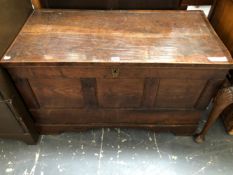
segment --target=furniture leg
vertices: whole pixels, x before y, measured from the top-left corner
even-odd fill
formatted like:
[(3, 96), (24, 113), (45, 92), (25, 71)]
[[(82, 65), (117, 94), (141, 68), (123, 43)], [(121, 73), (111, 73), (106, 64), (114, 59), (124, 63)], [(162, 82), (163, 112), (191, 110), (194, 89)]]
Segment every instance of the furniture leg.
[(202, 131), (198, 134), (194, 136), (195, 142), (200, 143), (201, 143), (204, 141), (206, 133), (207, 133), (209, 129), (217, 119), (227, 106), (228, 106), (233, 103), (233, 88), (232, 86), (230, 87), (226, 87), (219, 90), (214, 100), (214, 105), (209, 117), (206, 124), (205, 125)]

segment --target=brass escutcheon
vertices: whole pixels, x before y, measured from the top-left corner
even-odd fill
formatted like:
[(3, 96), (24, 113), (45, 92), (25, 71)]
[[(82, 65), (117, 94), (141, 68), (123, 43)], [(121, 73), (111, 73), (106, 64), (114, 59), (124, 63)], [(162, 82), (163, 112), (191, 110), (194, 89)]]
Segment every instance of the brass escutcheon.
[(112, 67), (112, 74), (113, 78), (117, 78), (119, 75), (119, 68), (114, 67), (113, 69)]

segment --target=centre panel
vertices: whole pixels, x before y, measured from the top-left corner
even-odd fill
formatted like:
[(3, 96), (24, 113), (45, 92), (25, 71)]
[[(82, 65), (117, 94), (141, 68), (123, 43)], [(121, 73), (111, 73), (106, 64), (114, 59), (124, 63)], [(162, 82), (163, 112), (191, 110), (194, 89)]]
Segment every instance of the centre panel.
[(143, 94), (144, 84), (144, 79), (97, 79), (97, 94), (99, 102), (100, 107), (109, 108), (130, 108), (135, 107), (137, 108), (141, 106)]

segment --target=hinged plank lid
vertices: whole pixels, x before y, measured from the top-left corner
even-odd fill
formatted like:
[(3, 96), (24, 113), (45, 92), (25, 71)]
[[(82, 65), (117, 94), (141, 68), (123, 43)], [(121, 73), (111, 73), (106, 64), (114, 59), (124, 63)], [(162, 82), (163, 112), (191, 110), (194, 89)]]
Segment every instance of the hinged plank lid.
[(50, 65), (54, 64), (58, 65), (71, 64), (91, 64), (96, 63), (101, 64), (112, 63), (122, 63), (160, 65), (180, 65), (191, 66), (200, 65), (208, 67), (211, 66), (217, 66), (229, 68), (233, 62), (229, 53), (215, 33), (204, 15), (201, 11), (79, 11), (57, 10), (43, 10), (39, 11), (35, 11), (29, 19), (8, 51), (1, 61), (7, 65), (16, 66), (28, 64), (35, 65), (44, 64)]

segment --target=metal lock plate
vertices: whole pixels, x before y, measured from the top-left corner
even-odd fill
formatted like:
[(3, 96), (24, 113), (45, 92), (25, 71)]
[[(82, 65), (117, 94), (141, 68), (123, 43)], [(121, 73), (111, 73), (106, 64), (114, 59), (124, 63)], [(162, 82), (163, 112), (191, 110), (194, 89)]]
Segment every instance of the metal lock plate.
[(113, 69), (112, 67), (112, 74), (113, 78), (117, 78), (119, 75), (119, 70), (120, 72), (119, 68), (114, 67)]

